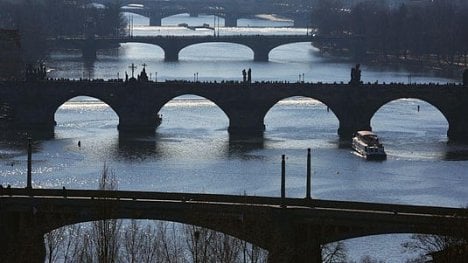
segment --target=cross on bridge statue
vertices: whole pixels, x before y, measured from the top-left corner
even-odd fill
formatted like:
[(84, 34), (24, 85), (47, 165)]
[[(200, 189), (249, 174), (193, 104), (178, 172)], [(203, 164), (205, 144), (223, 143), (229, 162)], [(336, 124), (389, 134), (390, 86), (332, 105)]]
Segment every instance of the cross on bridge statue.
[(134, 72), (137, 67), (138, 66), (133, 65), (135, 64), (133, 62), (129, 67), (132, 71), (132, 75), (131, 79), (135, 80), (133, 79), (135, 79), (134, 74)]

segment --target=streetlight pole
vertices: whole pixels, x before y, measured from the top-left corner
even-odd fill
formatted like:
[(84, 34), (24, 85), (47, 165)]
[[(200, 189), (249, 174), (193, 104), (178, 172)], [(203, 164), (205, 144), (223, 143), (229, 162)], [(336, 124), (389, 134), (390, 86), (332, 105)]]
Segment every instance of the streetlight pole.
[(307, 159), (307, 172), (306, 189), (306, 199), (311, 199), (311, 150), (312, 149), (308, 148)]
[(32, 145), (31, 138), (28, 138), (28, 151), (27, 168), (27, 184), (26, 189), (32, 189), (32, 152)]
[(281, 168), (281, 199), (284, 201), (286, 195), (285, 192), (286, 192), (285, 189), (285, 156), (283, 153), (282, 157)]

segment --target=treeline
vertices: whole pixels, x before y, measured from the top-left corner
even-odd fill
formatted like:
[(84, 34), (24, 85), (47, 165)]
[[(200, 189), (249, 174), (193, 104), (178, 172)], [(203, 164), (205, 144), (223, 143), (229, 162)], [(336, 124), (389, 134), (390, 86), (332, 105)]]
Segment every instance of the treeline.
[(341, 0), (319, 0), (312, 13), (312, 26), (317, 28), (319, 33), (325, 35), (332, 35), (353, 36), (360, 40), (354, 45), (346, 46), (350, 51), (359, 56), (369, 55), (373, 58), (387, 60), (393, 57), (401, 59), (417, 61), (426, 63), (431, 61), (441, 65), (467, 65), (468, 45), (468, 20), (466, 16), (468, 12), (468, 3), (460, 1), (436, 0), (418, 4), (403, 4), (398, 8), (391, 8), (377, 0), (370, 0), (361, 2), (347, 9)]
[(164, 262), (214, 262), (231, 263), (244, 262), (259, 263), (267, 262), (267, 252), (260, 248), (222, 233), (198, 227), (165, 222), (141, 221), (103, 220), (93, 222), (89, 224), (74, 225), (58, 229), (45, 235), (45, 240), (47, 252), (46, 257), (46, 262), (92, 262), (107, 263), (116, 262), (141, 263)]
[(46, 41), (47, 37), (66, 36), (98, 35), (105, 36), (123, 34), (126, 27), (126, 21), (120, 11), (120, 1), (116, 0), (103, 8), (99, 8), (92, 4), (90, 0), (0, 0), (0, 28), (18, 30), (21, 37), (21, 44), (24, 63), (35, 63), (43, 59), (47, 54), (47, 48)]

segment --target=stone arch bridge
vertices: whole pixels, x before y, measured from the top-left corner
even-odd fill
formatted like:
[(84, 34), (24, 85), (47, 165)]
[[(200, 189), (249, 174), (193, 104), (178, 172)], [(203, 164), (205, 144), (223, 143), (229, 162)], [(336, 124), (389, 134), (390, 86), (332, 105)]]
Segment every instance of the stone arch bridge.
[(468, 209), (381, 204), (322, 200), (221, 195), (178, 193), (164, 193), (117, 191), (30, 189), (18, 189), (4, 188), (0, 193), (0, 257), (8, 262), (44, 262), (45, 252), (43, 235), (55, 229), (67, 225), (98, 220), (118, 218), (125, 219), (150, 219), (176, 222), (204, 227), (231, 235), (266, 249), (269, 253), (268, 262), (315, 263), (321, 262), (321, 245), (331, 242), (352, 238), (379, 234), (412, 233), (449, 235), (462, 238), (467, 236), (468, 222)]
[(109, 105), (119, 117), (118, 129), (122, 132), (132, 132), (153, 133), (160, 123), (158, 112), (167, 103), (180, 95), (197, 95), (212, 101), (224, 112), (229, 120), (228, 131), (232, 134), (260, 135), (265, 131), (264, 117), (275, 104), (284, 99), (296, 96), (302, 96), (322, 101), (335, 115), (339, 122), (338, 134), (344, 138), (350, 138), (356, 130), (372, 130), (370, 123), (373, 116), (382, 106), (394, 100), (406, 98), (413, 98), (425, 101), (437, 108), (447, 120), (449, 126), (447, 135), (450, 140), (466, 140), (468, 136), (468, 87), (455, 84), (440, 85), (436, 84), (368, 84), (354, 85), (344, 84), (257, 82), (253, 83), (227, 82), (198, 82), (176, 81), (157, 82), (89, 81), (54, 80), (54, 81), (18, 82), (0, 82), (0, 105), (3, 105), (3, 118), (15, 126), (24, 129), (53, 131), (55, 124), (54, 115), (58, 108), (67, 101), (78, 96), (89, 96), (100, 100)]
[(269, 61), (269, 54), (271, 50), (282, 45), (301, 42), (311, 42), (318, 43), (334, 41), (342, 42), (345, 41), (354, 41), (355, 39), (351, 38), (347, 39), (340, 37), (317, 36), (311, 35), (229, 35), (227, 36), (136, 36), (130, 37), (126, 36), (122, 37), (101, 37), (92, 39), (78, 38), (70, 38), (66, 37), (49, 39), (49, 46), (57, 48), (78, 49), (82, 51), (83, 57), (92, 59), (96, 57), (96, 50), (112, 47), (115, 47), (122, 43), (141, 43), (154, 45), (158, 46), (164, 50), (165, 58), (166, 61), (177, 61), (179, 58), (179, 52), (188, 46), (205, 43), (217, 43), (221, 42), (238, 44), (243, 45), (251, 49), (254, 54), (254, 61)]

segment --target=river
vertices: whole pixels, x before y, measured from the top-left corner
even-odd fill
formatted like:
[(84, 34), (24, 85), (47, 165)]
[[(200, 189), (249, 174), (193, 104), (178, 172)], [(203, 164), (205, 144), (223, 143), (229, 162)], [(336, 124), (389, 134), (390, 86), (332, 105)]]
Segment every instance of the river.
[[(161, 111), (164, 121), (153, 136), (134, 138), (121, 138), (117, 130), (118, 117), (106, 104), (88, 97), (77, 97), (61, 106), (55, 115), (57, 123), (54, 139), (34, 141), (33, 166), (33, 186), (40, 188), (97, 188), (100, 172), (105, 162), (113, 170), (119, 181), (119, 188), (127, 190), (236, 194), (280, 196), (280, 162), (282, 153), (287, 155), (286, 195), (292, 197), (305, 197), (306, 149), (312, 148), (312, 190), (314, 198), (340, 200), (460, 207), (468, 204), (468, 147), (462, 144), (448, 143), (446, 134), (448, 127), (446, 119), (436, 108), (423, 101), (408, 99), (394, 101), (382, 107), (372, 119), (371, 125), (386, 147), (388, 159), (381, 162), (369, 162), (355, 155), (349, 147), (343, 147), (337, 135), (338, 119), (324, 104), (310, 98), (292, 98), (281, 101), (265, 117), (266, 130), (263, 139), (231, 139), (227, 131), (228, 120), (225, 114), (211, 102), (202, 98), (188, 95), (176, 98), (167, 104)], [(179, 62), (164, 62), (163, 52), (159, 47), (136, 43), (124, 44), (118, 49), (99, 51), (97, 61), (84, 62), (77, 51), (55, 51), (47, 62), (50, 77), (63, 78), (110, 78), (123, 77), (133, 62), (140, 72), (143, 63), (152, 80), (181, 79), (192, 80), (197, 72), (199, 80), (240, 80), (242, 69), (252, 68), (252, 80), (277, 80), (296, 81), (303, 74), (305, 81), (349, 82), (351, 62), (320, 56), (320, 51), (307, 43), (290, 44), (276, 48), (270, 54), (270, 62), (254, 62), (252, 50), (242, 46), (224, 43), (201, 44), (182, 49)], [(400, 244), (409, 239), (409, 235), (383, 235), (345, 241), (350, 258), (357, 261), (365, 254), (388, 262), (402, 262), (410, 255), (403, 253)], [(24, 187), (26, 176), (26, 155), (24, 142), (8, 138), (0, 140), (0, 183)], [(459, 82), (424, 72), (411, 72), (403, 69), (377, 68), (363, 64), (361, 69), (363, 82)], [(214, 34), (211, 30), (194, 31), (169, 25), (183, 23), (194, 25), (213, 22), (213, 16), (192, 17), (180, 15), (164, 19), (162, 27), (148, 27), (146, 18), (134, 15), (134, 35), (157, 34)], [(305, 34), (307, 29), (292, 29), (284, 22), (243, 19), (238, 22), (243, 28), (231, 29), (220, 28), (220, 34)]]

